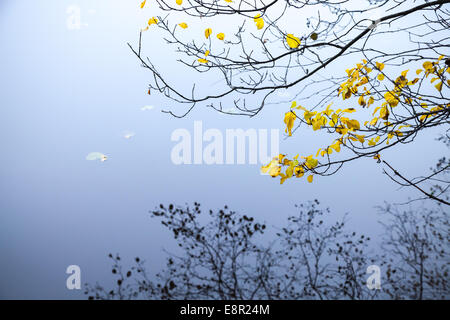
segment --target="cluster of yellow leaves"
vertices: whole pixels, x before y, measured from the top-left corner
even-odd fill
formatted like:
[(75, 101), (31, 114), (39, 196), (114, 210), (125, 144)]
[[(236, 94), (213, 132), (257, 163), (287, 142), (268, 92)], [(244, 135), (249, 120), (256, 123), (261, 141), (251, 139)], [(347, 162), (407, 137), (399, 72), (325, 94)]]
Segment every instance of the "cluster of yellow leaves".
[[(372, 114), (373, 119), (365, 122), (363, 130), (358, 120), (350, 118), (349, 114), (357, 112), (355, 108), (333, 110), (331, 104), (321, 111), (309, 110), (299, 105), (294, 101), (289, 112), (285, 113), (284, 122), (286, 127), (285, 131), (290, 137), (297, 119), (305, 123), (315, 131), (324, 129), (331, 133), (336, 133), (340, 135), (333, 143), (326, 147), (318, 150), (315, 156), (299, 157), (305, 161), (299, 161), (298, 155), (291, 160), (284, 155), (277, 156), (266, 166), (262, 166), (262, 172), (267, 173), (273, 177), (280, 177), (283, 184), (287, 179), (294, 177), (301, 178), (309, 171), (308, 181), (312, 183), (314, 170), (319, 164), (318, 157), (328, 157), (332, 154), (341, 152), (341, 147), (353, 142), (360, 143), (367, 148), (374, 148), (383, 143), (389, 144), (391, 139), (403, 137), (407, 131), (403, 130), (412, 127), (409, 123), (395, 124), (389, 122), (392, 110), (401, 104), (411, 105), (414, 101), (406, 95), (405, 87), (413, 86), (421, 80), (416, 77), (411, 80), (408, 79), (409, 70), (403, 70), (393, 83), (393, 89), (387, 91), (381, 98), (380, 105), (375, 108)], [(375, 62), (374, 68), (370, 68), (368, 61), (364, 60), (353, 68), (347, 70), (347, 80), (340, 85), (338, 96), (345, 100), (349, 99), (353, 96), (358, 97), (358, 105), (366, 109), (375, 103), (375, 98), (366, 86), (371, 80), (385, 81), (385, 76), (383, 72), (385, 65), (380, 62)], [(427, 61), (423, 64), (423, 68), (416, 71), (417, 76), (424, 72), (424, 78), (434, 75), (431, 80), (432, 85), (436, 81), (441, 80), (435, 86), (438, 91), (442, 90), (443, 83), (446, 79), (444, 73), (450, 73), (450, 67), (440, 63), (444, 57), (442, 55), (436, 62)], [(433, 112), (443, 110), (444, 106), (437, 106), (430, 109), (426, 103), (420, 103), (421, 107), (430, 113), (421, 116), (419, 120), (423, 121), (434, 116)], [(366, 137), (361, 130), (375, 132)], [(377, 154), (372, 158), (381, 162), (381, 156)], [(377, 71), (377, 75), (370, 77), (370, 73)], [(450, 87), (450, 79), (446, 82)], [(376, 128), (383, 128), (379, 132)], [(404, 103), (401, 102), (404, 96)], [(446, 108), (450, 108), (449, 103)]]
[[(348, 139), (364, 142), (364, 136), (356, 134), (355, 131), (360, 130), (360, 124), (357, 120), (348, 118), (346, 114), (356, 112), (353, 108), (333, 111), (330, 104), (323, 112), (311, 111), (299, 105), (294, 101), (291, 106), (291, 110), (285, 114), (284, 122), (286, 126), (285, 132), (291, 136), (295, 121), (299, 117), (316, 131), (322, 128), (333, 128), (341, 134), (341, 138), (337, 139), (329, 146), (324, 149), (319, 149), (315, 157), (312, 155), (305, 157), (300, 157), (305, 160), (302, 162), (298, 161), (299, 155), (290, 160), (283, 155), (273, 159), (272, 162), (262, 168), (262, 173), (268, 173), (273, 177), (281, 176), (281, 183), (283, 183), (288, 179), (293, 177), (302, 178), (306, 172), (312, 172), (319, 164), (317, 157), (321, 156), (330, 155), (334, 152), (340, 152), (342, 144)], [(308, 182), (312, 183), (313, 179), (313, 174), (308, 176)], [(298, 115), (295, 110), (303, 111), (303, 115)], [(286, 167), (285, 173), (281, 172), (282, 167)]]
[[(280, 154), (279, 156), (274, 158), (268, 165), (262, 167), (261, 171), (274, 177), (281, 177), (280, 183), (282, 184), (288, 179), (293, 177), (300, 178), (304, 176), (306, 171), (310, 171), (317, 167), (319, 163), (317, 159), (314, 159), (312, 155), (307, 157), (301, 157), (302, 161), (299, 160), (299, 154), (291, 160), (287, 159), (285, 155)], [(307, 177), (307, 182), (312, 183), (313, 181), (313, 176), (312, 174)], [(284, 173), (280, 171), (282, 167), (287, 167)]]
[[(375, 108), (372, 119), (363, 123), (367, 128), (373, 128), (378, 125), (382, 125), (388, 128), (393, 127), (389, 120), (392, 109), (397, 107), (402, 101), (402, 95), (404, 98), (404, 103), (411, 105), (414, 101), (405, 93), (405, 87), (413, 86), (421, 80), (416, 77), (410, 81), (408, 77), (409, 70), (405, 70), (393, 81), (394, 88), (385, 92), (381, 105)], [(345, 101), (353, 96), (359, 96), (358, 100), (358, 104), (363, 107), (369, 107), (375, 103), (375, 98), (367, 88), (366, 85), (371, 80), (370, 75), (373, 71), (365, 59), (362, 63), (357, 64), (355, 68), (347, 70), (348, 79), (340, 86), (339, 93)], [(445, 69), (436, 70), (435, 66), (438, 62), (424, 62), (424, 66), (426, 73), (426, 77), (431, 74), (439, 71), (441, 75)], [(386, 66), (382, 63), (376, 61), (375, 68), (380, 73), (375, 77), (379, 81), (385, 80), (385, 76), (382, 72)], [(392, 137), (400, 137), (404, 134), (397, 129), (392, 128), (391, 132), (387, 134), (386, 144), (389, 144)], [(375, 140), (371, 140), (369, 146), (376, 146)], [(442, 89), (441, 84), (435, 85), (438, 90)], [(420, 122), (427, 118), (427, 115), (421, 117)], [(416, 74), (418, 75), (424, 70), (417, 70)], [(407, 125), (400, 128), (405, 128), (410, 127)], [(443, 60), (441, 56), (438, 61)], [(435, 77), (432, 81), (438, 80)]]
[[(429, 81), (433, 84), (438, 80), (437, 84), (435, 84), (435, 88), (440, 92), (442, 91), (444, 80), (443, 74), (446, 72), (450, 74), (450, 67), (447, 65), (443, 66), (439, 66), (440, 62), (443, 60), (444, 56), (440, 56), (436, 62), (427, 61), (423, 63), (423, 66), (424, 70), (420, 69), (416, 70), (417, 75), (418, 75), (425, 71), (425, 78), (427, 78), (431, 75), (435, 76)], [(447, 80), (447, 85), (450, 86), (450, 79)]]
[[(363, 99), (366, 95), (370, 95), (370, 92), (365, 85), (369, 83), (369, 79), (368, 75), (374, 70), (368, 66), (367, 61), (363, 60), (364, 64), (358, 63), (355, 68), (349, 69), (346, 70), (347, 76), (347, 81), (341, 84), (338, 92), (338, 96), (342, 96), (342, 99), (345, 100), (350, 98), (354, 95), (358, 94), (360, 88), (363, 88), (363, 92), (360, 97), (364, 97), (363, 98), (358, 101), (359, 105), (366, 106), (367, 102)], [(385, 67), (380, 65), (380, 69)]]
[[(342, 135), (346, 135), (350, 132), (356, 131), (360, 129), (360, 124), (358, 120), (348, 118), (345, 114), (350, 114), (357, 111), (353, 108), (343, 109), (339, 109), (335, 110), (331, 109), (332, 104), (328, 105), (325, 110), (320, 112), (316, 111), (311, 111), (299, 105), (294, 101), (291, 106), (291, 109), (303, 110), (303, 116), (301, 117), (307, 125), (308, 124), (315, 131), (319, 130), (323, 128), (333, 129), (337, 132)], [(290, 113), (295, 113), (294, 111), (290, 111)], [(287, 126), (287, 130), (289, 130), (289, 126)], [(285, 117), (285, 124), (287, 125)]]

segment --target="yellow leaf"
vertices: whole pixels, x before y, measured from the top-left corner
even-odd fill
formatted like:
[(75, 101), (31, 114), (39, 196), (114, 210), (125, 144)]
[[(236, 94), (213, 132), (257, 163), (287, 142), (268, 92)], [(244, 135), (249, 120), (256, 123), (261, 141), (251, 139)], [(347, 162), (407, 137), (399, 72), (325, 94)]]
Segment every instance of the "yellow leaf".
[(350, 129), (359, 130), (360, 128), (360, 123), (356, 120), (348, 120), (347, 123), (347, 127)]
[(183, 0), (176, 0), (176, 4), (178, 5), (182, 5)]
[(291, 178), (293, 176), (294, 172), (294, 167), (291, 166), (287, 168), (286, 171), (286, 176), (287, 178)]
[(204, 31), (206, 39), (208, 39), (212, 33), (212, 29), (210, 28), (205, 29), (205, 33)]
[(209, 61), (203, 58), (199, 58), (198, 61), (199, 62), (203, 64), (207, 64)]
[(423, 68), (427, 71), (431, 70), (433, 68), (434, 64), (432, 63), (433, 62), (427, 61), (423, 64)]
[(408, 83), (409, 86), (414, 85), (420, 80), (419, 78), (415, 78), (415, 79), (409, 82)]
[(330, 126), (332, 127), (336, 126), (337, 122), (338, 124), (339, 116), (337, 114), (333, 114), (331, 117), (333, 118), (330, 121)]
[(307, 111), (305, 111), (304, 115), (304, 119), (309, 123), (307, 124), (311, 124), (310, 121), (311, 123), (311, 119), (315, 114), (315, 113)]
[(321, 150), (320, 148), (316, 154), (316, 157), (318, 157), (318, 156), (321, 152), (322, 148)]
[(146, 3), (146, 0), (143, 0), (145, 1), (141, 2), (140, 7), (142, 9), (143, 9)]
[(286, 41), (289, 47), (293, 49), (295, 49), (299, 47), (301, 43), (301, 40), (293, 35), (294, 34), (287, 34), (286, 39)]
[(330, 146), (330, 148), (334, 149), (335, 151), (339, 153), (341, 149), (341, 143), (338, 139), (335, 143)]
[(184, 23), (180, 23), (178, 24), (181, 28), (185, 29), (189, 27), (188, 26), (187, 24), (183, 22)]
[(387, 103), (392, 107), (396, 107), (398, 105), (399, 101), (397, 97), (391, 92), (387, 92), (384, 96)]
[(262, 29), (264, 26), (264, 20), (262, 19), (260, 14), (259, 14), (254, 17), (254, 21), (258, 30)]
[(376, 68), (381, 71), (383, 70), (385, 66), (384, 63), (382, 63), (376, 62)]
[(224, 40), (225, 36), (225, 34), (223, 33), (219, 33), (218, 35), (217, 33), (217, 38), (220, 40)]
[(436, 89), (441, 92), (442, 90), (443, 83), (441, 82), (436, 85), (435, 86)]
[(382, 118), (384, 120), (388, 120), (389, 116), (389, 111), (387, 107), (383, 107), (382, 109), (381, 107), (380, 114), (380, 118)]
[(308, 157), (306, 161), (306, 165), (309, 169), (313, 169), (313, 168), (317, 167), (318, 163), (318, 160), (317, 159), (313, 159), (312, 156), (310, 157)]
[(331, 111), (330, 107), (332, 106), (332, 104), (331, 102), (326, 108), (326, 111), (325, 109), (324, 114), (327, 114), (325, 115), (330, 116), (333, 111), (332, 109)]
[(324, 124), (324, 122), (323, 120), (327, 121), (326, 120), (326, 119), (322, 118), (318, 118), (320, 119), (314, 119), (312, 122), (313, 130), (315, 131), (320, 130), (323, 124)]
[(282, 168), (278, 166), (278, 159), (275, 157), (268, 165), (261, 167), (261, 172), (270, 174), (273, 177), (275, 177), (279, 175), (281, 169)]
[(377, 77), (377, 78), (379, 81), (383, 81), (385, 78), (384, 74), (379, 74)]
[(281, 169), (281, 167), (278, 167), (278, 166), (276, 167), (272, 167), (269, 172), (269, 174), (273, 177), (278, 177), (276, 176), (280, 175)]
[(307, 181), (310, 183), (314, 182), (313, 181), (313, 175), (309, 175), (311, 176), (308, 176)]
[(303, 167), (297, 167), (294, 169), (294, 173), (297, 178), (300, 178), (304, 176), (304, 171)]
[(359, 105), (364, 107), (366, 104), (366, 102), (363, 96), (362, 96), (358, 99), (358, 103)]
[(338, 127), (337, 129), (336, 127), (336, 132), (342, 135), (346, 135), (348, 133), (348, 129), (342, 127)]
[(294, 126), (296, 115), (294, 111), (290, 111), (285, 114), (284, 123), (286, 124), (286, 128), (285, 132), (289, 134), (289, 136), (292, 136), (292, 129)]
[(351, 94), (351, 90), (348, 87), (344, 87), (341, 92), (342, 93), (342, 97), (344, 101), (345, 100), (350, 98), (352, 93)]
[(149, 19), (148, 24), (149, 26), (153, 24), (157, 24), (158, 23), (158, 19), (154, 17), (153, 17)]
[(365, 136), (363, 135), (355, 135), (359, 142), (364, 143), (365, 141)]

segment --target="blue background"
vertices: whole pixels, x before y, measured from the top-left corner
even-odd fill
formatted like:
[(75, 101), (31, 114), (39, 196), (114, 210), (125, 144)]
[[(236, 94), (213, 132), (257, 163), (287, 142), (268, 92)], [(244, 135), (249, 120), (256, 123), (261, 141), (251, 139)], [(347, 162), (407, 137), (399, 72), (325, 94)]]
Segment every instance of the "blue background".
[[(173, 249), (173, 241), (157, 220), (150, 219), (148, 212), (160, 203), (182, 204), (197, 201), (205, 208), (218, 208), (225, 205), (275, 226), (283, 225), (288, 215), (294, 213), (294, 204), (317, 198), (339, 215), (349, 211), (351, 226), (376, 237), (380, 230), (375, 206), (387, 202), (403, 202), (418, 195), (411, 189), (401, 190), (382, 174), (382, 168), (374, 161), (369, 159), (356, 162), (329, 178), (316, 177), (312, 185), (304, 180), (290, 181), (280, 186), (278, 181), (259, 174), (259, 165), (174, 166), (169, 158), (174, 143), (169, 138), (176, 128), (185, 128), (192, 132), (194, 120), (202, 120), (204, 129), (217, 128), (224, 131), (228, 128), (284, 129), (282, 116), (290, 105), (271, 105), (255, 118), (225, 116), (200, 106), (184, 119), (176, 119), (159, 111), (169, 105), (159, 96), (146, 94), (150, 74), (142, 68), (125, 43), (137, 43), (139, 29), (150, 15), (139, 12), (138, 1), (22, 1), (2, 0), (0, 4), (0, 226), (0, 298), (59, 298), (66, 299), (85, 298), (81, 290), (66, 290), (66, 267), (74, 263), (82, 268), (82, 283), (107, 282), (111, 279), (107, 253), (121, 252), (127, 261), (138, 255), (145, 259), (151, 271), (157, 272), (163, 263), (162, 248)], [(420, 175), (442, 155), (443, 146), (435, 141), (436, 132), (430, 131), (418, 137), (414, 145), (402, 146), (385, 154), (387, 159), (410, 176)], [(176, 57), (170, 47), (164, 46), (156, 34), (145, 33), (146, 49), (152, 53), (155, 62), (189, 91), (191, 78), (173, 63)], [(292, 154), (307, 150), (311, 153), (317, 150), (314, 132), (305, 131), (291, 139), (281, 139), (280, 150)], [(72, 4), (80, 6), (83, 26), (80, 30), (69, 30), (66, 25), (67, 17), (66, 8)], [(109, 155), (109, 160), (103, 163), (85, 160), (86, 155), (95, 150)], [(134, 131), (137, 135), (128, 141), (121, 136), (124, 130)], [(154, 105), (155, 109), (143, 112), (141, 106)], [(334, 69), (343, 72), (339, 65)]]

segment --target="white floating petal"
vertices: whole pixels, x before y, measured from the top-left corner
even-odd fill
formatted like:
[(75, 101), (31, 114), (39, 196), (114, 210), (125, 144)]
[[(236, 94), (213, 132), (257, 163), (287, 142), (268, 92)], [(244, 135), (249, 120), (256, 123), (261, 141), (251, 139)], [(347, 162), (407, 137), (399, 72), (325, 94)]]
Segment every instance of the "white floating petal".
[(147, 105), (149, 106), (145, 106), (140, 109), (143, 111), (150, 110), (154, 109), (154, 106), (152, 105)]
[(86, 156), (86, 160), (92, 161), (99, 160), (103, 162), (107, 160), (107, 156), (99, 152), (91, 152)]

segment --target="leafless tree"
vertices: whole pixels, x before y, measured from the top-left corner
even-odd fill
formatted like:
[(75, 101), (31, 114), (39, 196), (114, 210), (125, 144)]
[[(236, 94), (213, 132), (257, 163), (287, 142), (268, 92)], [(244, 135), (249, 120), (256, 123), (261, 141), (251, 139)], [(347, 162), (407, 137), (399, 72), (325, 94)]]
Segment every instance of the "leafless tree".
[[(102, 285), (87, 285), (86, 293), (92, 299), (221, 299), (225, 300), (294, 299), (356, 299), (361, 300), (385, 298), (400, 299), (447, 299), (450, 295), (448, 272), (449, 227), (447, 214), (441, 210), (429, 210), (401, 212), (388, 205), (383, 211), (389, 219), (385, 219), (385, 234), (382, 242), (383, 254), (375, 254), (373, 240), (364, 235), (346, 230), (346, 217), (327, 224), (331, 212), (320, 208), (318, 200), (297, 207), (298, 214), (290, 217), (287, 225), (265, 240), (262, 236), (266, 229), (266, 224), (256, 222), (253, 218), (239, 214), (226, 208), (218, 211), (209, 211), (209, 221), (203, 220), (199, 203), (191, 207), (162, 207), (152, 212), (152, 216), (161, 219), (162, 224), (172, 232), (181, 251), (167, 253), (166, 267), (154, 276), (149, 276), (142, 259), (136, 258), (134, 267), (123, 269), (120, 256), (110, 254), (113, 264), (112, 272), (116, 277), (116, 284), (112, 290), (106, 290)], [(382, 269), (381, 290), (370, 290), (366, 285), (367, 277), (366, 270), (369, 265), (379, 265)]]
[(348, 232), (345, 228), (346, 219), (339, 220), (330, 226), (323, 222), (331, 213), (329, 209), (324, 210), (319, 207), (319, 201), (297, 206), (299, 214), (288, 218), (289, 223), (278, 235), (281, 246), (278, 254), (287, 258), (282, 264), (288, 272), (284, 276), (292, 282), (289, 292), (279, 298), (292, 299), (370, 299), (376, 296), (377, 292), (371, 292), (366, 286), (366, 267), (375, 262), (374, 256), (367, 252), (367, 243), (370, 239), (363, 235), (359, 235), (355, 232)]
[(386, 230), (383, 241), (384, 259), (386, 266), (386, 283), (383, 290), (393, 299), (448, 299), (450, 293), (449, 289), (450, 285), (449, 269), (450, 265), (450, 227), (448, 213), (441, 208), (435, 209), (422, 208), (414, 210), (404, 210), (397, 206), (387, 205), (380, 210), (389, 217), (389, 221), (384, 224)]

